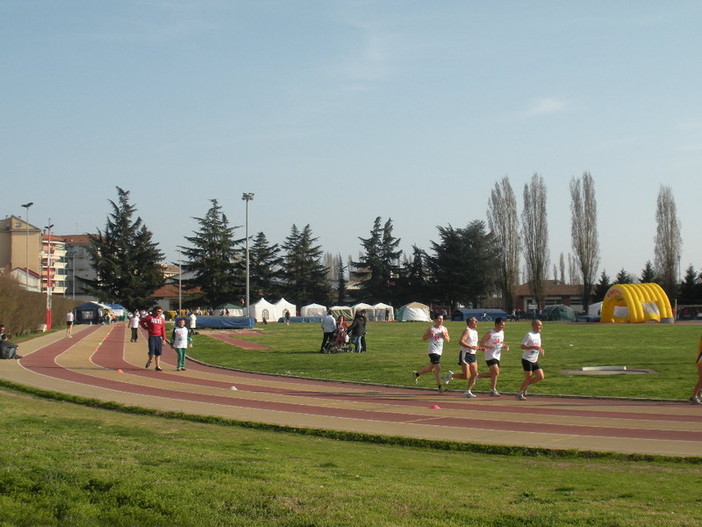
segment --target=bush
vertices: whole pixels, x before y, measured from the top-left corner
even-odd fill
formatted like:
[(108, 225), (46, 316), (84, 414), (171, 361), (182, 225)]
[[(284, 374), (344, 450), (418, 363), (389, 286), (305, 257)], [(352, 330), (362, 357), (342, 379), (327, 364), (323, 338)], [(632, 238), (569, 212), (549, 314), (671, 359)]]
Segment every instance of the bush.
[[(46, 322), (46, 294), (28, 291), (21, 287), (17, 280), (5, 273), (0, 273), (0, 322), (5, 326), (9, 336), (16, 336), (35, 332), (40, 326)], [(60, 295), (53, 295), (52, 300), (52, 322), (54, 327), (65, 326), (65, 314), (80, 303)]]

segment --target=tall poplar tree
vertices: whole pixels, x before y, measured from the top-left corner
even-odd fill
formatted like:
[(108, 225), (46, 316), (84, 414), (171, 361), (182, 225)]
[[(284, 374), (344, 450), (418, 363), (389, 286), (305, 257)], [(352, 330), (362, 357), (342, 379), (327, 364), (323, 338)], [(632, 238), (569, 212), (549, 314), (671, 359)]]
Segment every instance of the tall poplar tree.
[(495, 184), (489, 199), (487, 216), (488, 220), (488, 225), (495, 239), (494, 247), (499, 261), (499, 268), (498, 281), (503, 297), (503, 306), (510, 314), (515, 307), (519, 273), (519, 250), (520, 246), (518, 217), (516, 199), (508, 177), (504, 176), (500, 182)]
[(534, 173), (530, 183), (525, 185), (523, 194), (522, 229), (523, 251), (526, 264), (527, 278), (531, 292), (539, 309), (544, 309), (544, 284), (549, 263), (548, 230), (546, 200), (546, 189), (543, 178)]
[(677, 217), (677, 210), (671, 188), (667, 186), (661, 186), (657, 201), (657, 210), (656, 214), (657, 228), (655, 239), (655, 257), (654, 262), (657, 274), (660, 279), (661, 286), (671, 300), (677, 296), (678, 286), (678, 280), (682, 242), (680, 222)]
[(570, 183), (571, 201), (571, 233), (574, 255), (582, 277), (582, 303), (583, 307), (586, 311), (589, 304), (593, 286), (599, 263), (599, 245), (597, 225), (597, 208), (593, 177), (586, 171), (580, 179), (572, 178)]
[(90, 244), (87, 248), (97, 275), (96, 280), (89, 282), (90, 291), (102, 301), (121, 304), (129, 309), (148, 308), (154, 303), (151, 296), (164, 282), (162, 261), (164, 256), (153, 241), (151, 232), (143, 223), (140, 217), (134, 218), (137, 209), (129, 201), (129, 192), (117, 186), (118, 202), (109, 200), (113, 211), (108, 216), (104, 230), (98, 230), (97, 235), (89, 235)]

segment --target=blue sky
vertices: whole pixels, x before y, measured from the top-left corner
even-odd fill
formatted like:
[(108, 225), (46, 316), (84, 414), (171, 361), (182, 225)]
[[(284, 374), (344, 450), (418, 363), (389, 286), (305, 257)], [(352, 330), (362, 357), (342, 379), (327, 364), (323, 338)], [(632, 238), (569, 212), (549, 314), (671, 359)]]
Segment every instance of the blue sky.
[(29, 222), (42, 227), (50, 218), (58, 234), (88, 233), (103, 227), (118, 185), (130, 191), (133, 204), (170, 260), (209, 208), (211, 198), (218, 198), (232, 224), (244, 226), (243, 192), (255, 192), (249, 215), (250, 233), (264, 231), (271, 242), (283, 242), (293, 224), (310, 226), (327, 253), (358, 256), (359, 236), (367, 237), (376, 216), (391, 218), (403, 249), (429, 248), (440, 224), (461, 227), (474, 220), (485, 220), (489, 192), (504, 175), (509, 177), (521, 208), (523, 187), (535, 172), (543, 177), (548, 189), (549, 250), (552, 264), (571, 251), (569, 181), (589, 170), (596, 184), (602, 269), (612, 277), (622, 268), (637, 276), (654, 253), (656, 199), (662, 183), (672, 188), (682, 227), (682, 267), (702, 268), (698, 229), (702, 191), (702, 120), (700, 51), (702, 47), (702, 3), (637, 1), (302, 1), (263, 0), (141, 1), (0, 1), (0, 168), (3, 184), (0, 214), (25, 216), (21, 204), (33, 200)]

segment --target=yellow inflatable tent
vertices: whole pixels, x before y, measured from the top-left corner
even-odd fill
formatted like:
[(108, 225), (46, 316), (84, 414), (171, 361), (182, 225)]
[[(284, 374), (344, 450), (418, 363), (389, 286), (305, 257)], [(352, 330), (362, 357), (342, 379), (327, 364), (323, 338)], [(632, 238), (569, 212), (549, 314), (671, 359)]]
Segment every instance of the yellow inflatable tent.
[(610, 287), (603, 301), (601, 312), (601, 322), (618, 323), (640, 323), (652, 320), (667, 323), (673, 323), (673, 315), (669, 299), (661, 287), (654, 283), (642, 283), (640, 284), (617, 284)]

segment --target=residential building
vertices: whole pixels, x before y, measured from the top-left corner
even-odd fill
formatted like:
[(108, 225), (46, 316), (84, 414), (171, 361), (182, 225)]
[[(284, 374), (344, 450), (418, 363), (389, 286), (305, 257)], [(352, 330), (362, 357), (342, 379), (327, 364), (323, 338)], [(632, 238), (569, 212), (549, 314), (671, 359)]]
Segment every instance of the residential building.
[(42, 243), (42, 230), (15, 216), (9, 216), (0, 221), (0, 267), (16, 277), (21, 286), (31, 291), (39, 292), (41, 288), (41, 278), (44, 274), (41, 261)]

